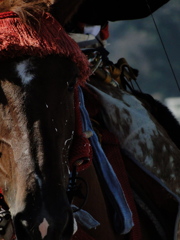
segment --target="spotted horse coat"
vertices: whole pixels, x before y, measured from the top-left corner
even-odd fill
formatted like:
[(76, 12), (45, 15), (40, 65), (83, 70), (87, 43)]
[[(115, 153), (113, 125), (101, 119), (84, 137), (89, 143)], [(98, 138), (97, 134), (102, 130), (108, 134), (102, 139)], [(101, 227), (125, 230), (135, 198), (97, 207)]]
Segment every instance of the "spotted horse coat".
[[(92, 76), (90, 83), (86, 85), (86, 90), (91, 93), (98, 103), (100, 110), (100, 115), (106, 128), (118, 138), (120, 143), (121, 149), (132, 187), (137, 190), (134, 193), (134, 197), (139, 206), (147, 212), (154, 211), (158, 211), (161, 219), (160, 222), (167, 226), (171, 225), (174, 236), (176, 238), (179, 219), (179, 213), (180, 177), (179, 172), (180, 166), (179, 159), (180, 151), (168, 135), (166, 131), (146, 108), (145, 108), (143, 103), (131, 94), (120, 89), (96, 80), (95, 81)], [(149, 214), (150, 219), (158, 229), (161, 239), (171, 239), (161, 233), (161, 228), (157, 223), (153, 215)], [(148, 207), (143, 204), (150, 200), (156, 205), (156, 210), (144, 209)], [(145, 194), (146, 196), (145, 202), (141, 202), (141, 196), (143, 199)]]

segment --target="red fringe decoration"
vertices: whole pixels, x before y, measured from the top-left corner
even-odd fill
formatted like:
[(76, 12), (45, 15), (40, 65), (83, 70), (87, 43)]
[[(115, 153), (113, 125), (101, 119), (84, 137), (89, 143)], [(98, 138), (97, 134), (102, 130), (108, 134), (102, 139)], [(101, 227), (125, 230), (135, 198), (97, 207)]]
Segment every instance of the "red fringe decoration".
[(56, 54), (64, 56), (69, 58), (76, 63), (79, 69), (79, 84), (83, 84), (88, 78), (90, 74), (90, 70), (88, 61), (86, 57), (82, 52), (76, 42), (66, 33), (62, 27), (49, 13), (45, 13), (40, 20), (40, 28), (37, 30), (34, 28), (22, 23), (21, 19), (15, 13), (11, 12), (4, 13), (0, 13), (0, 59), (8, 58), (12, 58), (24, 56), (34, 56), (41, 57), (46, 56), (52, 54)]

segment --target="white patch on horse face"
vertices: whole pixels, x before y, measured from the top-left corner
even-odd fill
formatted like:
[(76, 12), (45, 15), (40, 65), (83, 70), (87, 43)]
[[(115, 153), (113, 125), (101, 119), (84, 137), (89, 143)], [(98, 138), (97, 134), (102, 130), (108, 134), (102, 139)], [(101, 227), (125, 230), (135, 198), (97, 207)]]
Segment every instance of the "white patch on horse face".
[(29, 72), (31, 66), (32, 68), (31, 63), (28, 59), (26, 60), (25, 60), (17, 64), (16, 69), (17, 72), (19, 77), (21, 78), (23, 84), (26, 85), (30, 83), (34, 77), (34, 75), (30, 73)]
[(43, 238), (47, 235), (49, 224), (48, 222), (44, 217), (43, 221), (39, 226), (39, 230), (41, 234), (42, 239), (45, 239)]

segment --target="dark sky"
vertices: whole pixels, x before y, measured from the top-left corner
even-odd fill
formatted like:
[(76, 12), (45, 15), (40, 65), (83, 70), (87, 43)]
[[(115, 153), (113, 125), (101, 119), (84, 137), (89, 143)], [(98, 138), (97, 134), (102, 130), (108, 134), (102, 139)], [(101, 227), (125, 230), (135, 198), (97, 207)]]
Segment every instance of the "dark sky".
[(139, 75), (138, 82), (142, 88), (143, 91), (148, 92), (158, 98), (162, 99), (175, 96), (180, 98), (180, 93), (176, 81), (180, 84), (180, 26), (180, 0), (171, 0), (169, 2), (155, 12), (153, 15), (143, 19), (114, 22), (110, 22), (110, 35), (108, 42), (107, 50), (110, 52), (109, 56), (110, 60), (116, 62), (119, 58), (124, 57), (132, 67), (139, 69)]

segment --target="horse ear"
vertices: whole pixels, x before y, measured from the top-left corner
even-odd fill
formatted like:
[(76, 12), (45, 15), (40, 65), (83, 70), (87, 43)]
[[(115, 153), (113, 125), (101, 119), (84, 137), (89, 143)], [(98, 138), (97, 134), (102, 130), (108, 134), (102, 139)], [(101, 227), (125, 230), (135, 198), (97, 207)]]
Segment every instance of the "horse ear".
[(54, 2), (51, 7), (50, 13), (59, 21), (62, 26), (63, 26), (69, 22), (77, 11), (78, 10), (80, 5), (82, 4), (84, 0), (52, 0), (50, 1)]

